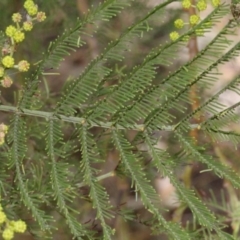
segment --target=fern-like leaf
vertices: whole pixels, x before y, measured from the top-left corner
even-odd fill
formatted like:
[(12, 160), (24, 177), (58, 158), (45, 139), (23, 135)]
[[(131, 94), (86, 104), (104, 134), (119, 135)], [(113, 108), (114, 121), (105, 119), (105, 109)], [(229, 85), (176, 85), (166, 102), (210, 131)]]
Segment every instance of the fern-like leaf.
[(17, 187), (19, 188), (19, 192), (21, 197), (21, 201), (29, 208), (34, 218), (40, 226), (43, 231), (51, 231), (51, 224), (50, 224), (53, 219), (49, 216), (46, 215), (44, 211), (39, 208), (39, 204), (41, 203), (41, 199), (36, 199), (33, 195), (32, 197), (27, 185), (27, 180), (25, 180), (24, 172), (22, 170), (22, 162), (26, 154), (26, 148), (27, 150), (26, 141), (26, 123), (19, 114), (16, 114), (13, 119), (11, 124), (9, 133), (8, 137), (9, 143), (12, 145), (9, 152), (9, 157), (10, 161), (8, 166), (12, 168), (14, 167), (16, 172)]
[(120, 37), (120, 38), (110, 43), (103, 53), (90, 63), (86, 70), (83, 72), (79, 78), (75, 80), (71, 87), (66, 93), (61, 102), (57, 107), (56, 112), (59, 113), (72, 114), (76, 111), (75, 109), (79, 107), (96, 91), (98, 86), (103, 80), (113, 70), (103, 65), (108, 60), (115, 60), (120, 61), (124, 58), (123, 52), (129, 49), (128, 45), (135, 36), (141, 36), (142, 32), (147, 31), (149, 28), (147, 22), (148, 18), (150, 17), (161, 8), (167, 5), (171, 0), (165, 2), (159, 7), (155, 9), (142, 19), (135, 24), (128, 28)]
[(139, 158), (132, 153), (132, 147), (130, 143), (123, 137), (121, 133), (117, 131), (113, 131), (113, 140), (116, 147), (120, 154), (121, 159), (121, 163), (127, 175), (131, 177), (135, 188), (136, 194), (138, 191), (141, 195), (142, 202), (145, 206), (148, 211), (151, 212), (161, 225), (173, 239), (179, 240), (190, 239), (188, 233), (181, 229), (179, 225), (170, 222), (170, 223), (165, 220), (159, 212), (159, 210), (157, 206), (159, 201), (159, 196), (158, 196), (146, 177), (142, 167), (141, 161), (139, 161)]
[(197, 161), (199, 161), (207, 165), (209, 169), (215, 172), (218, 176), (222, 178), (224, 177), (229, 180), (230, 180), (234, 187), (239, 188), (240, 188), (240, 178), (233, 170), (219, 162), (215, 160), (209, 155), (203, 154), (198, 150), (197, 150), (195, 145), (194, 144), (191, 139), (188, 139), (184, 137), (183, 136), (180, 132), (176, 131), (175, 134), (179, 140), (179, 141), (182, 145), (185, 151)]
[(83, 175), (84, 183), (91, 188), (89, 194), (92, 201), (93, 206), (97, 211), (97, 218), (100, 220), (102, 228), (103, 228), (104, 240), (111, 240), (114, 232), (106, 223), (106, 219), (110, 219), (114, 217), (111, 210), (111, 206), (109, 202), (109, 198), (103, 186), (101, 186), (96, 177), (96, 170), (91, 165), (96, 162), (99, 162), (99, 155), (98, 150), (94, 141), (86, 126), (81, 126), (79, 133), (79, 139), (81, 146), (82, 159), (81, 162), (81, 170)]
[(72, 214), (78, 212), (72, 209), (69, 205), (73, 200), (75, 194), (71, 188), (68, 177), (69, 173), (69, 164), (58, 161), (58, 158), (62, 158), (64, 156), (60, 146), (64, 143), (62, 143), (63, 136), (62, 131), (58, 122), (51, 120), (47, 122), (49, 123), (45, 133), (46, 137), (46, 143), (47, 149), (46, 149), (51, 160), (51, 176), (52, 188), (54, 193), (54, 197), (57, 201), (57, 204), (61, 212), (64, 216), (73, 236), (78, 239), (81, 240), (83, 236), (88, 234), (86, 230)]

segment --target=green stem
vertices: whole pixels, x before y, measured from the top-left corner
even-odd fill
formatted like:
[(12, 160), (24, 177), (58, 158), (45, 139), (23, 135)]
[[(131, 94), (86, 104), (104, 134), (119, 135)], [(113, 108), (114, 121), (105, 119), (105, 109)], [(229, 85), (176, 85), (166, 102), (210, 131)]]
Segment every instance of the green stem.
[[(111, 177), (115, 176), (115, 172), (113, 171), (110, 172), (102, 175), (101, 175), (96, 178), (99, 182), (100, 181), (109, 177)], [(80, 188), (87, 185), (88, 184), (86, 184), (83, 182), (79, 183), (77, 183), (76, 186)]]
[[(5, 105), (0, 105), (0, 111), (13, 113), (15, 114), (27, 116), (33, 116), (50, 120), (61, 120), (65, 122), (68, 122), (76, 124), (89, 124), (89, 127), (99, 127), (109, 129), (113, 129), (126, 130), (126, 129), (138, 131), (144, 131), (145, 129), (145, 125), (143, 124), (126, 124), (122, 125), (116, 124), (113, 122), (97, 122), (91, 121), (87, 119), (79, 117), (68, 117), (64, 115), (57, 115), (53, 112), (38, 111), (36, 110), (22, 109), (20, 110), (19, 108)], [(174, 131), (176, 127), (176, 125), (171, 125), (167, 126), (159, 125), (161, 126), (157, 126), (156, 131)], [(191, 129), (198, 129), (200, 128), (200, 124), (190, 124), (189, 127)]]

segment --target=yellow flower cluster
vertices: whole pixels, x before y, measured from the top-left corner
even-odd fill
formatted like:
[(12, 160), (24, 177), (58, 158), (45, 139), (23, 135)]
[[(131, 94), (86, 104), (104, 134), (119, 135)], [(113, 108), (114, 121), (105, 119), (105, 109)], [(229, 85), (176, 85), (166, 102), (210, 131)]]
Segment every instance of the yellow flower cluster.
[(12, 84), (13, 82), (11, 78), (7, 75), (6, 75), (4, 76), (3, 77), (1, 81), (0, 81), (2, 86), (5, 88), (9, 88)]
[(189, 21), (191, 25), (195, 25), (199, 22), (200, 18), (198, 15), (194, 14), (195, 15), (191, 15), (189, 19)]
[(183, 8), (185, 9), (189, 9), (192, 5), (190, 0), (183, 0), (182, 3)]
[(212, 0), (212, 4), (214, 7), (218, 7), (220, 4), (221, 3), (220, 0)]
[(21, 220), (13, 221), (8, 219), (5, 213), (4, 213), (2, 208), (0, 204), (0, 223), (2, 231), (2, 238), (5, 240), (9, 240), (13, 239), (15, 231), (17, 233), (24, 233), (26, 230), (27, 226), (25, 222)]
[(0, 58), (0, 82), (3, 87), (10, 87), (12, 84), (12, 80), (7, 74), (7, 70), (11, 68), (16, 68), (21, 72), (25, 72), (29, 70), (30, 64), (26, 60), (22, 60), (17, 64), (15, 66), (15, 61), (13, 57), (14, 52), (16, 44), (22, 42), (25, 38), (25, 32), (32, 30), (34, 21), (39, 22), (43, 22), (46, 18), (46, 13), (38, 11), (38, 7), (33, 0), (26, 0), (24, 3), (24, 8), (26, 9), (28, 16), (26, 21), (23, 21), (23, 16), (19, 13), (14, 13), (12, 16), (12, 20), (14, 24), (7, 26), (5, 32), (6, 36), (10, 38), (10, 45), (2, 47), (2, 58)]
[[(3, 145), (5, 141), (5, 136), (8, 131), (8, 126), (2, 123), (1, 125), (0, 123), (0, 145)], [(1, 214), (0, 216), (0, 224), (1, 222)]]
[(200, 11), (202, 11), (206, 10), (207, 6), (207, 4), (205, 0), (199, 0), (196, 6), (198, 7), (196, 8)]
[(181, 19), (177, 19), (176, 21), (175, 19), (174, 25), (175, 27), (180, 29), (183, 28), (184, 24), (184, 21)]
[[(180, 29), (184, 27), (184, 25), (188, 25), (193, 26), (199, 23), (201, 19), (200, 20), (199, 12), (207, 9), (207, 0), (198, 0), (195, 5), (193, 5), (191, 0), (182, 0), (182, 5), (183, 9), (195, 8), (197, 11), (197, 13), (190, 16), (189, 15), (189, 19), (188, 23), (186, 23), (181, 19), (180, 18), (174, 21), (174, 24), (175, 28)], [(176, 41), (180, 36), (180, 34), (176, 31), (172, 31), (169, 36), (172, 41)], [(204, 29), (202, 28), (203, 29), (198, 29), (195, 31), (195, 35), (198, 36), (204, 36)], [(221, 4), (220, 0), (210, 0), (212, 5), (215, 7), (217, 7)], [(184, 41), (187, 41), (188, 38), (185, 37), (181, 39)]]
[(6, 56), (4, 57), (3, 57), (2, 61), (2, 65), (7, 68), (12, 68), (14, 65), (14, 58), (10, 56)]
[(175, 31), (174, 31), (170, 33), (170, 37), (172, 41), (176, 41), (179, 37), (179, 33)]

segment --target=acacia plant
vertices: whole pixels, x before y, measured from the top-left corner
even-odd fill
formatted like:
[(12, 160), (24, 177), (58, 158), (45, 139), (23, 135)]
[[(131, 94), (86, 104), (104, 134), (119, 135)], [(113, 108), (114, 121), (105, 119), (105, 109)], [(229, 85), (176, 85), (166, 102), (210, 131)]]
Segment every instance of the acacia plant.
[[(33, 52), (39, 57), (36, 63), (17, 55), (19, 47), (24, 44), (29, 32), (37, 25), (38, 29), (49, 16), (41, 10), (41, 6), (52, 1), (44, 1), (38, 5), (31, 0), (26, 0), (23, 4), (24, 12), (13, 13), (8, 25), (0, 34), (0, 58), (1, 98), (0, 111), (2, 115), (0, 129), (0, 184), (1, 200), (0, 221), (3, 239), (13, 239), (15, 231), (35, 239), (53, 238), (64, 229), (65, 239), (117, 239), (120, 229), (116, 227), (116, 219), (121, 218), (130, 225), (134, 223), (141, 224), (163, 239), (185, 240), (190, 239), (237, 239), (240, 226), (236, 209), (239, 209), (237, 190), (240, 186), (240, 177), (229, 163), (220, 148), (220, 143), (228, 141), (236, 147), (240, 140), (240, 134), (230, 126), (234, 123), (239, 123), (238, 102), (227, 107), (218, 98), (226, 91), (232, 91), (240, 95), (240, 79), (238, 75), (223, 87), (207, 97), (204, 91), (210, 88), (222, 78), (217, 68), (240, 54), (240, 42), (232, 40), (238, 29), (238, 9), (237, 2), (231, 5), (215, 0), (211, 3), (204, 0), (196, 2), (185, 0), (181, 1), (182, 9), (174, 13), (173, 27), (169, 27), (169, 36), (167, 42), (153, 47), (134, 67), (124, 70), (129, 52), (136, 42), (149, 35), (152, 28), (151, 19), (157, 16), (159, 20), (171, 21), (173, 16), (168, 9), (173, 0), (163, 1), (146, 14), (142, 15), (130, 26), (126, 26), (120, 35), (106, 45), (102, 52), (92, 59), (82, 72), (73, 79), (65, 79), (65, 84), (60, 93), (61, 97), (56, 94), (45, 96), (43, 87), (49, 74), (54, 74), (66, 56), (81, 48), (87, 47), (90, 26), (93, 38), (97, 36), (99, 27), (107, 21), (113, 21), (127, 9), (143, 3), (131, 0), (106, 0), (98, 5), (91, 7), (85, 15), (75, 20), (73, 27), (66, 30), (46, 47), (44, 54)], [(202, 168), (222, 179), (227, 190), (223, 193), (222, 200), (216, 199), (214, 193), (210, 201), (190, 183), (192, 174), (197, 163), (201, 163)], [(154, 183), (155, 175), (169, 179), (176, 192), (176, 200), (179, 204), (173, 211), (171, 218), (167, 217)], [(126, 203), (114, 201), (114, 193), (119, 192), (118, 185), (114, 186), (114, 191), (108, 191), (107, 179), (121, 179), (127, 186), (125, 192), (134, 193), (135, 203), (140, 202), (146, 211), (142, 216)], [(213, 29), (227, 15), (231, 15), (225, 25), (200, 52), (197, 47), (197, 39)], [(173, 69), (183, 47), (189, 49), (189, 61), (179, 61), (177, 69), (164, 76), (159, 73), (158, 68)], [(158, 144), (166, 135), (170, 138), (168, 148), (161, 149)], [(4, 93), (15, 90), (14, 101), (6, 101)], [(212, 3), (212, 10), (203, 18), (199, 15)], [(12, 88), (20, 76), (24, 76), (24, 81), (18, 81), (17, 91)], [(184, 213), (187, 209), (192, 216), (184, 220)], [(181, 167), (183, 174), (181, 180), (177, 172)], [(115, 156), (113, 165), (109, 159), (111, 154)], [(234, 155), (239, 154), (236, 148)]]

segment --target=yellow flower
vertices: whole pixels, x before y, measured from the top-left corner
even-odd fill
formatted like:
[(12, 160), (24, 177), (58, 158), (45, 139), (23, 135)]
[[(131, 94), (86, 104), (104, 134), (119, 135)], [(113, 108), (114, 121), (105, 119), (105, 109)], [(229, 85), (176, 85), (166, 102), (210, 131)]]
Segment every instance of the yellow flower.
[(221, 2), (220, 0), (212, 0), (212, 5), (215, 7), (219, 6)]
[(8, 76), (4, 76), (3, 80), (1, 80), (1, 85), (5, 88), (9, 88), (12, 84), (13, 83), (12, 79)]
[(46, 15), (45, 12), (38, 12), (36, 18), (38, 22), (41, 22), (45, 20), (46, 19)]
[(14, 35), (13, 38), (18, 44), (18, 42), (22, 42), (24, 40), (25, 36), (24, 32), (22, 32), (18, 30), (17, 31)]
[[(0, 223), (1, 225), (4, 221), (5, 223), (6, 218), (7, 218), (5, 213), (2, 211), (0, 211)], [(0, 137), (3, 139), (4, 139), (4, 136)]]
[(31, 0), (26, 0), (24, 4), (24, 7), (26, 10), (32, 7), (33, 6), (35, 6), (35, 3)]
[(179, 33), (175, 31), (170, 33), (170, 38), (172, 41), (176, 41), (179, 37)]
[(38, 11), (38, 8), (35, 4), (34, 6), (32, 6), (28, 8), (27, 9), (28, 14), (31, 16), (32, 16), (36, 15)]
[(16, 232), (20, 233), (24, 233), (27, 227), (26, 223), (24, 221), (20, 220), (16, 221), (14, 221), (13, 224), (13, 230)]
[(14, 13), (12, 16), (12, 18), (13, 22), (17, 23), (21, 22), (22, 18), (21, 14), (19, 13)]
[(33, 25), (31, 21), (27, 21), (23, 23), (23, 29), (26, 31), (31, 31), (33, 27)]
[(30, 64), (25, 60), (23, 60), (19, 62), (18, 65), (18, 70), (21, 72), (25, 72), (29, 70)]
[(9, 240), (13, 239), (14, 235), (14, 233), (11, 229), (7, 228), (5, 228), (2, 234), (3, 239), (5, 240)]
[(191, 25), (194, 25), (198, 23), (200, 19), (201, 18), (197, 15), (191, 15), (189, 21)]
[(184, 21), (182, 19), (178, 19), (174, 21), (174, 24), (176, 28), (181, 29), (184, 25)]
[(11, 25), (7, 27), (5, 32), (8, 37), (13, 37), (17, 30), (13, 25)]
[(197, 7), (199, 11), (203, 11), (207, 8), (207, 4), (205, 0), (200, 0), (199, 2), (198, 0)]
[(183, 0), (182, 3), (183, 8), (188, 9), (192, 6), (190, 5), (192, 5), (190, 0)]
[(14, 58), (10, 56), (6, 56), (2, 59), (2, 63), (4, 67), (9, 68), (13, 67), (14, 65)]

